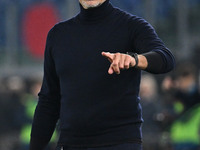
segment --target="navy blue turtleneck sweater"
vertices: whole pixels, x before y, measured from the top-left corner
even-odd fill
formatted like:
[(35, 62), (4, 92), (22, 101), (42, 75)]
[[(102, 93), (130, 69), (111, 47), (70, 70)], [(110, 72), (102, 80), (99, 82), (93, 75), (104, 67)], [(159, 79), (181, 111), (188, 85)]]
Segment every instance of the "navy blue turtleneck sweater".
[(102, 51), (107, 51), (112, 53), (121, 52), (119, 53), (134, 52), (145, 55), (148, 61), (148, 67), (146, 71), (154, 73), (164, 73), (170, 71), (174, 65), (174, 59), (170, 51), (166, 48), (153, 29), (146, 21), (138, 17), (124, 12), (112, 6), (108, 0), (100, 6), (96, 8), (86, 10), (81, 7), (81, 11), (78, 15), (71, 19), (56, 25), (49, 31), (46, 44), (44, 66), (44, 77), (42, 87), (39, 96), (39, 101), (35, 113), (32, 130), (30, 148), (32, 150), (42, 150), (48, 142), (52, 134), (58, 120), (60, 118), (60, 126), (61, 134), (57, 145), (64, 145), (82, 147), (90, 147), (116, 144), (126, 142), (141, 141), (141, 130), (140, 126), (142, 121), (139, 93), (139, 88), (141, 72), (139, 69), (131, 68), (128, 70), (122, 70), (120, 75), (109, 75), (107, 71), (110, 65), (109, 61), (100, 55)]

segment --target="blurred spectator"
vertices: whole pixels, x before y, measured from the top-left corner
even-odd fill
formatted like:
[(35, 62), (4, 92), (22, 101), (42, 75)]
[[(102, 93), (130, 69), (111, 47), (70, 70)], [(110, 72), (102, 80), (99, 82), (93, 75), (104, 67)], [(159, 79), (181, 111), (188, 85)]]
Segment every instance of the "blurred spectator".
[(23, 92), (25, 88), (25, 84), (23, 79), (21, 77), (17, 76), (13, 76), (9, 77), (3, 78), (1, 84), (3, 85), (1, 89), (0, 96), (0, 117), (1, 121), (0, 126), (0, 149), (3, 150), (11, 150), (16, 149), (19, 145), (18, 146), (19, 140), (18, 136), (19, 134), (19, 130), (22, 124), (23, 120), (23, 107), (20, 103), (20, 99), (22, 98)]
[[(5, 77), (0, 79), (0, 150), (28, 150), (28, 146), (30, 138), (31, 127), (33, 116), (34, 111), (38, 100), (37, 95), (40, 89), (41, 85), (41, 81), (37, 79), (33, 79), (29, 78), (28, 79), (20, 77), (21, 76), (11, 76), (9, 77)], [(57, 133), (56, 131), (49, 146), (47, 150), (54, 150), (56, 141), (57, 139)]]
[(177, 100), (183, 103), (185, 110), (189, 109), (190, 108), (196, 104), (200, 102), (200, 100), (198, 88), (198, 72), (197, 68), (194, 64), (190, 63), (182, 63), (182, 64), (178, 66), (176, 72), (177, 75), (176, 80), (175, 91), (174, 95)]
[(143, 125), (143, 137), (145, 145), (142, 146), (144, 146), (144, 150), (160, 150), (161, 148), (159, 144), (160, 142), (161, 130), (162, 132), (161, 127), (159, 123), (159, 120), (162, 119), (162, 114), (159, 114), (161, 108), (161, 104), (159, 100), (158, 93), (158, 88), (157, 83), (155, 79), (152, 75), (148, 74), (147, 75), (143, 75), (142, 77), (140, 89), (141, 102), (143, 110), (143, 118), (145, 123)]
[[(41, 86), (41, 81), (37, 79), (28, 79), (27, 84), (27, 90), (29, 90), (25, 93), (21, 102), (24, 108), (24, 112), (25, 118), (23, 121), (23, 124), (20, 133), (20, 149), (18, 150), (28, 150), (29, 148), (30, 136), (31, 132), (32, 122), (34, 114), (35, 109), (38, 101), (38, 94), (40, 90)], [(52, 138), (51, 142), (46, 150), (54, 150), (56, 145), (57, 136), (57, 132), (56, 130)]]
[(28, 150), (28, 145), (30, 140), (31, 126), (32, 121), (34, 113), (35, 107), (36, 109), (37, 101), (37, 94), (39, 91), (41, 84), (42, 83), (38, 81), (29, 86), (30, 90), (30, 91), (25, 94), (21, 102), (24, 107), (24, 114), (26, 118), (23, 122), (23, 125), (21, 129), (20, 138), (20, 144), (21, 142), (20, 150)]
[[(174, 117), (172, 115), (173, 121), (171, 125), (170, 132), (172, 142), (174, 149), (175, 150), (198, 150), (200, 147), (200, 96), (198, 88), (198, 74), (197, 69), (195, 65), (191, 63), (181, 63), (177, 68), (175, 74), (175, 79), (173, 80), (168, 77), (164, 79), (163, 85), (163, 89), (171, 95), (174, 113)], [(171, 115), (173, 114), (171, 113), (167, 113)], [(169, 115), (168, 118), (170, 118)]]

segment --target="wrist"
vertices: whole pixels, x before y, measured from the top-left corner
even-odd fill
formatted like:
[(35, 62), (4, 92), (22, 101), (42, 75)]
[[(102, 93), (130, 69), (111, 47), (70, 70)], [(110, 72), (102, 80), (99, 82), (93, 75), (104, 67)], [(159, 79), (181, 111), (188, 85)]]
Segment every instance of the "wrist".
[(142, 70), (145, 70), (147, 68), (148, 64), (146, 57), (142, 55), (138, 55), (138, 68)]
[(146, 57), (142, 55), (138, 55), (137, 53), (129, 52), (126, 53), (131, 56), (135, 59), (135, 65), (132, 67), (137, 68), (143, 70), (147, 68), (148, 64)]
[(135, 65), (132, 67), (137, 68), (138, 68), (139, 58), (138, 59), (138, 54), (136, 53), (131, 52), (127, 52), (128, 55), (132, 56), (135, 60)]

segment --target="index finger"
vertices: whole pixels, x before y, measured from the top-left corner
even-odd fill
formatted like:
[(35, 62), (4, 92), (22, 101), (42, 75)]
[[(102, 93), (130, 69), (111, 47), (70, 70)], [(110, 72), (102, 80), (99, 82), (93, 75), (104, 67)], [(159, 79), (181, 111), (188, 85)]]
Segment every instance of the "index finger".
[(110, 62), (112, 62), (114, 58), (114, 54), (112, 54), (108, 52), (102, 52), (102, 54), (101, 52), (102, 56), (106, 57)]

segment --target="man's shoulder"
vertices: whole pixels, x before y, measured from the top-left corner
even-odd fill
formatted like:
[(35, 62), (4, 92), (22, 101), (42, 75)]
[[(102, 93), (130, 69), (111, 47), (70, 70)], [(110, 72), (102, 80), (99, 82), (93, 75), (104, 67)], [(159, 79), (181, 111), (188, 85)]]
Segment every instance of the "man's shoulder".
[(71, 25), (76, 22), (75, 21), (76, 16), (71, 18), (70, 19), (58, 22), (54, 27), (54, 28), (59, 29), (63, 28), (64, 27), (65, 29), (66, 26)]
[(72, 27), (75, 21), (75, 18), (77, 17), (72, 17), (74, 18), (71, 18), (67, 20), (61, 21), (56, 24), (50, 29), (49, 34), (51, 34), (56, 35), (54, 34), (59, 33), (65, 31), (70, 27)]
[(114, 11), (116, 15), (120, 17), (120, 19), (127, 20), (129, 22), (135, 23), (134, 22), (136, 23), (137, 22), (146, 22), (144, 18), (143, 20), (143, 18), (138, 16), (126, 11), (116, 7), (114, 7)]
[(118, 14), (123, 15), (125, 17), (132, 17), (137, 16), (126, 11), (121, 9), (122, 8), (114, 7), (114, 11)]

